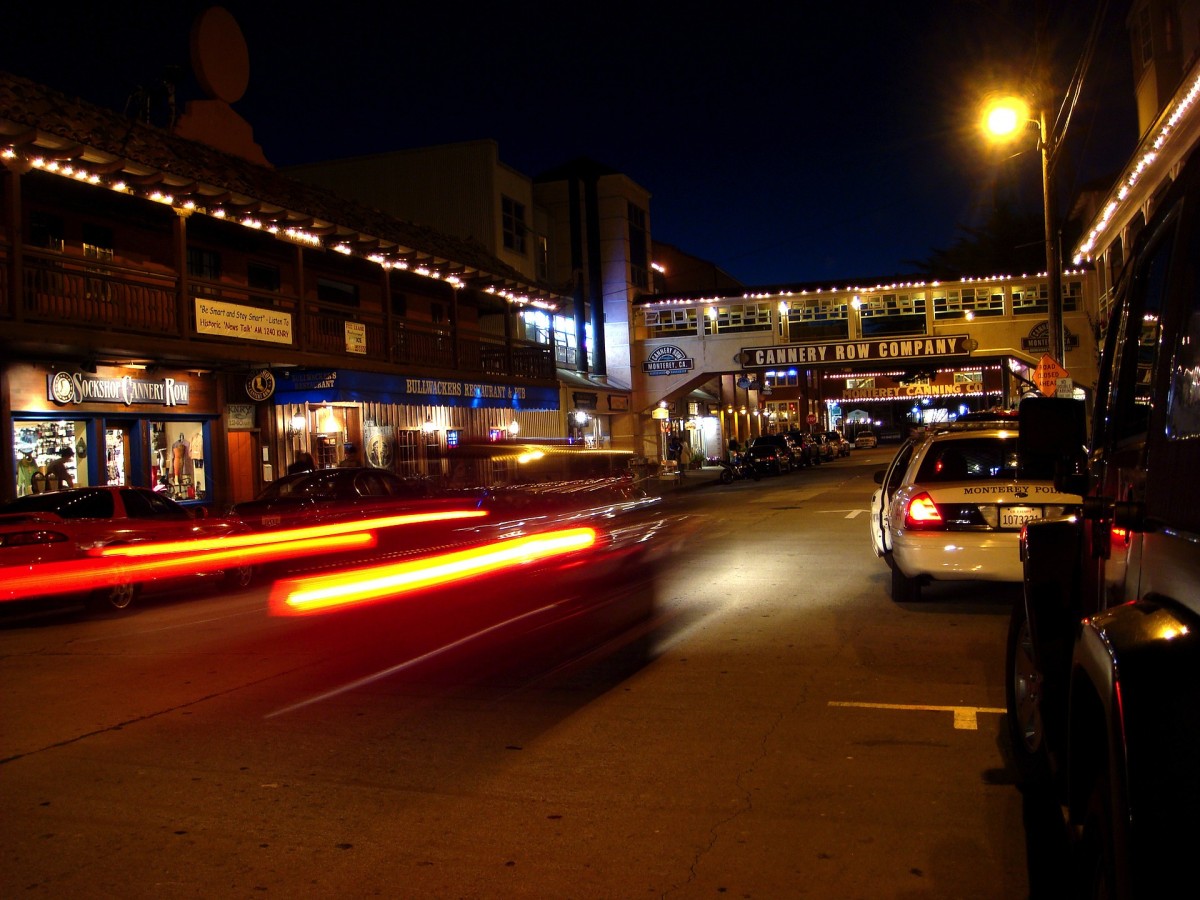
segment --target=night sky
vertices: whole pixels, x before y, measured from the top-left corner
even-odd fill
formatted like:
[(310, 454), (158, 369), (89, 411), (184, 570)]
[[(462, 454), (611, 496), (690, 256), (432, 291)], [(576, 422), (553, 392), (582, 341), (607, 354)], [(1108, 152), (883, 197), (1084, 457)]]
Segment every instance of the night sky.
[[(750, 286), (856, 281), (912, 274), (934, 248), (952, 245), (962, 227), (982, 223), (999, 184), (1039, 210), (1041, 182), (1032, 134), (1024, 153), (1004, 159), (978, 137), (976, 105), (982, 91), (1002, 78), (1027, 80), (1032, 74), (1039, 8), (1050, 7), (1038, 46), (1056, 63), (1056, 105), (1079, 58), (1095, 11), (1092, 3), (937, 1), (869, 8), (876, 4), (740, 3), (703, 10), (695, 3), (549, 3), (528, 0), (514, 4), (333, 4), (227, 3), (247, 40), (251, 71), (247, 94), (233, 106), (250, 124), (268, 159), (277, 166), (485, 138), (498, 141), (501, 161), (531, 176), (583, 155), (623, 172), (651, 192), (650, 221), (653, 236), (716, 264)], [(113, 109), (123, 109), (137, 87), (153, 88), (171, 64), (180, 67), (179, 103), (202, 96), (191, 74), (188, 41), (191, 21), (208, 3), (158, 1), (101, 5), (9, 4), (0, 38), (0, 67)], [(1090, 180), (1110, 183), (1137, 143), (1124, 1), (1107, 10), (1105, 29), (1058, 168), (1065, 198)]]

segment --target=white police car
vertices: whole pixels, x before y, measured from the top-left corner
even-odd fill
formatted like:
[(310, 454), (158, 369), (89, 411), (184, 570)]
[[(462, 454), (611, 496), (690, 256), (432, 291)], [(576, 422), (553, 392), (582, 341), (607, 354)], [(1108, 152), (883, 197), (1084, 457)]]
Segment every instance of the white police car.
[(1033, 472), (1019, 465), (1017, 417), (982, 418), (933, 428), (903, 443), (888, 468), (876, 473), (875, 480), (880, 486), (872, 498), (870, 524), (873, 550), (892, 568), (892, 598), (899, 602), (919, 600), (921, 585), (930, 580), (981, 580), (1019, 583), (1023, 580), (1019, 544), (1022, 526), (1031, 521), (1072, 514), (1081, 502), (1081, 497), (1056, 490), (1051, 472)]

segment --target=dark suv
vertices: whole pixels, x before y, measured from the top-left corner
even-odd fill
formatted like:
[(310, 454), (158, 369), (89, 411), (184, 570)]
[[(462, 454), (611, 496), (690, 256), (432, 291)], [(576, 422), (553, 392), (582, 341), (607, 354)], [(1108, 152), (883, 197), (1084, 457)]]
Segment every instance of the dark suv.
[(1073, 846), (1074, 876), (1088, 897), (1154, 897), (1178, 895), (1178, 863), (1195, 853), (1197, 829), (1191, 814), (1200, 804), (1200, 283), (1200, 157), (1194, 154), (1137, 238), (1117, 286), (1103, 345), (1091, 435), (1084, 449), (1084, 411), (1078, 401), (1045, 399), (1022, 403), (1020, 432), (1022, 460), (1039, 458), (1064, 489), (1084, 496), (1081, 516), (1028, 524), (1023, 535), (1024, 599), (1014, 607), (1007, 651), (1008, 722), (1015, 760), (1028, 785), (1044, 785), (1064, 811)]
[(797, 464), (798, 455), (795, 446), (786, 434), (769, 434), (757, 437), (752, 440), (746, 452), (747, 461), (760, 473), (779, 475), (792, 470)]

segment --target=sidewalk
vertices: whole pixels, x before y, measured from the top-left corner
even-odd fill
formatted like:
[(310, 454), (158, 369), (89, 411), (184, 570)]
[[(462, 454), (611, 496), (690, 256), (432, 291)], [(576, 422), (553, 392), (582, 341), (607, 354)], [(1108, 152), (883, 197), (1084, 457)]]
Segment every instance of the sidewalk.
[(689, 490), (702, 487), (720, 484), (719, 477), (722, 471), (722, 466), (704, 466), (687, 470), (687, 475), (674, 473), (651, 476), (646, 479), (646, 487), (649, 494), (659, 496), (681, 490)]

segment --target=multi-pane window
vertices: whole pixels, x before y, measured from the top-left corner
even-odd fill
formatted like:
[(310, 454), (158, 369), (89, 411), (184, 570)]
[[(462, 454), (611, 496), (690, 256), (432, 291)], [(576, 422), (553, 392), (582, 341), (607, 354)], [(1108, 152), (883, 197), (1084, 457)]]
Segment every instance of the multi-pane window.
[(221, 276), (221, 258), (219, 252), (192, 247), (187, 249), (187, 263), (188, 275), (193, 278), (209, 281), (219, 281)]
[[(113, 236), (112, 228), (85, 222), (82, 227), (82, 250), (85, 258), (110, 265), (114, 259)], [(112, 301), (112, 287), (106, 278), (107, 272), (102, 268), (94, 268), (90, 267), (86, 270), (91, 273), (86, 280), (86, 296), (90, 299)]]
[(61, 252), (64, 247), (64, 230), (62, 217), (35, 210), (30, 213), (30, 224), (28, 244), (33, 247)]
[(501, 201), (502, 211), (502, 225), (503, 245), (506, 249), (522, 255), (526, 254), (526, 238), (527, 230), (525, 205), (509, 197), (502, 195)]
[(969, 314), (973, 316), (998, 316), (1004, 313), (1004, 289), (998, 285), (991, 287), (968, 287), (957, 290), (948, 290), (936, 293), (933, 298), (935, 318), (940, 320), (947, 319), (964, 318)]
[(628, 205), (628, 227), (629, 249), (630, 283), (637, 287), (645, 289), (649, 287), (649, 250), (645, 211), (631, 202)]
[(279, 291), (280, 285), (280, 271), (278, 267), (273, 265), (251, 261), (247, 263), (247, 283), (250, 288), (274, 293)]
[(761, 303), (718, 305), (707, 307), (705, 313), (705, 334), (732, 333), (739, 333), (770, 330), (772, 305), (765, 302)]
[(648, 337), (657, 337), (686, 334), (695, 335), (697, 330), (697, 310), (694, 306), (684, 308), (669, 308), (653, 310), (646, 310), (644, 314)]
[(358, 286), (354, 284), (326, 278), (317, 278), (317, 294), (320, 301), (327, 303), (334, 303), (340, 305), (358, 307), (359, 301)]
[[(219, 252), (192, 247), (187, 249), (187, 269), (189, 277), (198, 281), (219, 282), (221, 275), (221, 258)], [(216, 294), (216, 288), (203, 285), (196, 285), (191, 289), (195, 295), (212, 295)]]

